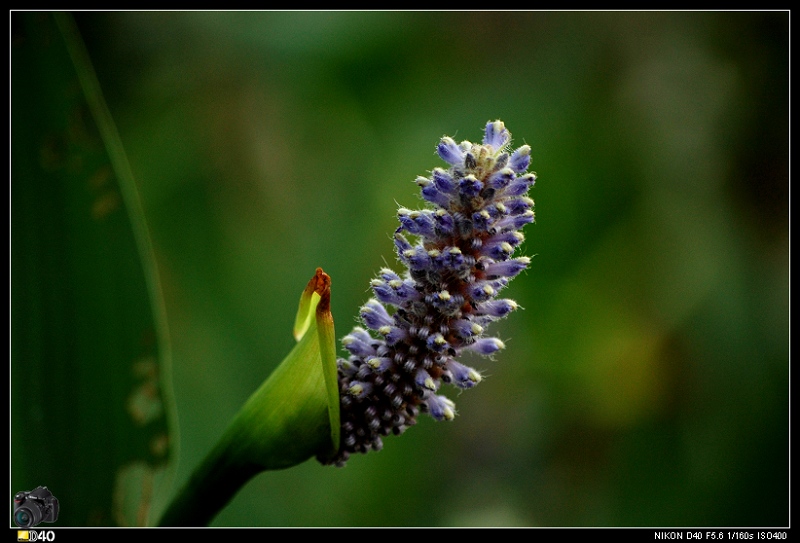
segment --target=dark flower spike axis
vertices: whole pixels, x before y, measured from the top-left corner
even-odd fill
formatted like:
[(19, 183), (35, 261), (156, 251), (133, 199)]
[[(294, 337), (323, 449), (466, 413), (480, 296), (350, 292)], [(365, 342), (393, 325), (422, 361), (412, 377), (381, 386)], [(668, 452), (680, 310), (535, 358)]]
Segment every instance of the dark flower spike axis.
[(500, 291), (531, 262), (528, 257), (511, 257), (524, 238), (519, 229), (534, 221), (533, 200), (525, 195), (536, 181), (535, 173), (525, 173), (530, 163), (530, 146), (524, 145), (511, 152), (507, 148), (512, 137), (500, 120), (487, 123), (482, 145), (444, 137), (436, 148), (440, 158), (450, 165), (448, 169), (435, 168), (429, 177), (417, 177), (423, 199), (432, 205), (422, 210), (398, 209), (399, 226), (394, 235), (397, 255), (407, 270), (402, 276), (384, 267), (371, 283), (375, 297), (362, 306), (360, 316), (365, 328), (357, 327), (341, 341), (351, 356), (338, 360), (341, 412), (341, 445), (338, 454), (329, 462), (343, 467), (352, 453), (382, 449), (382, 435), (400, 434), (415, 423), (419, 412), (428, 412), (435, 420), (452, 420), (456, 412), (454, 402), (437, 392), (443, 382), (466, 390), (481, 382), (481, 373), (456, 361), (462, 352), (469, 351), (491, 356), (505, 346), (499, 338), (483, 335), (491, 322), (503, 318), (518, 307), (514, 300), (498, 298)]

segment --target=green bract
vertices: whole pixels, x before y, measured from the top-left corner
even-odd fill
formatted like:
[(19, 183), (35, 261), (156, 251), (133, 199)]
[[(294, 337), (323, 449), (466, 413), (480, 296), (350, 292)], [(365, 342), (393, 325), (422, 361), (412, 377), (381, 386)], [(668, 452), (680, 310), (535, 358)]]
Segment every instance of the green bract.
[(160, 522), (161, 526), (205, 526), (248, 480), (262, 471), (288, 468), (313, 457), (324, 459), (332, 457), (339, 449), (339, 403), (336, 370), (334, 325), (330, 311), (330, 277), (318, 268), (301, 297), (294, 332), (298, 343), (271, 375), (250, 398), (236, 416), (217, 445), (198, 468), (165, 513)]

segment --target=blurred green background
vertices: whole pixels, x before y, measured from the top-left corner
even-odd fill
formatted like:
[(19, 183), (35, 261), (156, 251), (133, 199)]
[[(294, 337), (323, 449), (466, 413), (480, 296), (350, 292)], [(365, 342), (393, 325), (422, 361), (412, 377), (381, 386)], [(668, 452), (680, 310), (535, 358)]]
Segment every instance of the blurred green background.
[[(507, 293), (525, 308), (494, 327), (508, 347), (496, 360), (475, 362), (488, 378), (465, 395), (450, 389), (460, 414), (451, 424), (423, 419), (404, 436), (387, 438), (383, 452), (354, 457), (343, 470), (311, 463), (255, 478), (215, 520), (217, 526), (782, 526), (789, 525), (789, 341), (788, 12), (82, 12), (75, 15), (137, 182), (160, 273), (171, 342), (174, 395), (179, 419), (180, 449), (173, 485), (181, 485), (223, 431), (233, 414), (292, 347), (291, 328), (300, 292), (319, 265), (332, 277), (333, 313), (340, 338), (352, 327), (374, 273), (387, 264), (397, 269), (391, 239), (397, 206), (419, 207), (415, 177), (443, 164), (433, 151), (442, 135), (479, 141), (486, 121), (502, 118), (517, 143), (532, 146), (537, 223), (526, 228), (523, 254), (536, 255), (529, 270), (512, 283)], [(163, 508), (174, 487), (163, 487), (156, 494), (155, 512)]]

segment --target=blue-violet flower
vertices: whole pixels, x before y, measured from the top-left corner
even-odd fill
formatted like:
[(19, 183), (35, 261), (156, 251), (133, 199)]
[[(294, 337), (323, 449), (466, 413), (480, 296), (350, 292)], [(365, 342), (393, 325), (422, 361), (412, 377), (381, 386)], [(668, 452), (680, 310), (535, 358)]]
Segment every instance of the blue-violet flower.
[(397, 256), (407, 270), (401, 275), (385, 267), (371, 283), (375, 298), (368, 301), (359, 312), (363, 327), (357, 327), (341, 341), (351, 356), (338, 360), (341, 416), (341, 445), (337, 456), (328, 462), (343, 467), (352, 453), (382, 449), (382, 435), (399, 434), (415, 423), (419, 412), (428, 412), (435, 420), (452, 420), (456, 413), (454, 402), (437, 392), (444, 382), (462, 389), (471, 388), (482, 380), (479, 372), (456, 361), (463, 352), (470, 351), (489, 357), (505, 346), (500, 339), (483, 335), (491, 322), (504, 317), (519, 306), (513, 300), (498, 298), (500, 291), (531, 262), (528, 257), (512, 257), (524, 238), (519, 229), (534, 220), (533, 201), (525, 195), (537, 180), (535, 174), (528, 172), (531, 148), (527, 145), (508, 151), (511, 135), (500, 120), (487, 123), (482, 144), (459, 143), (445, 136), (437, 146), (438, 155), (450, 168), (435, 168), (429, 177), (416, 178), (423, 199), (430, 205), (420, 210), (398, 209), (399, 226), (394, 235)]

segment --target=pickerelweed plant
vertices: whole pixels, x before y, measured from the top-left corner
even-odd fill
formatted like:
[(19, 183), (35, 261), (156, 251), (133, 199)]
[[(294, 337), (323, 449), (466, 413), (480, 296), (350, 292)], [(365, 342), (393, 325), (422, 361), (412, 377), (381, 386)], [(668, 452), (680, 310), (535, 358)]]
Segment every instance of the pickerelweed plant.
[(350, 356), (336, 360), (333, 323), (330, 313), (330, 278), (319, 268), (301, 298), (295, 326), (296, 347), (239, 412), (216, 448), (212, 451), (162, 517), (161, 525), (205, 525), (252, 476), (264, 470), (286, 468), (314, 457), (326, 465), (344, 466), (352, 454), (382, 449), (382, 436), (398, 435), (416, 423), (419, 413), (427, 413), (437, 420), (452, 420), (456, 413), (454, 402), (439, 392), (444, 383), (464, 390), (481, 382), (481, 373), (458, 360), (467, 351), (490, 357), (505, 347), (502, 341), (486, 332), (490, 324), (518, 308), (516, 301), (498, 297), (509, 281), (527, 267), (531, 259), (513, 254), (524, 239), (520, 228), (534, 221), (533, 200), (526, 195), (535, 182), (535, 174), (526, 172), (530, 164), (530, 146), (509, 150), (511, 135), (500, 120), (487, 123), (481, 144), (444, 137), (437, 146), (437, 154), (449, 167), (433, 169), (430, 176), (415, 179), (427, 207), (419, 210), (399, 209), (394, 241), (399, 262), (406, 268), (401, 274), (385, 267), (371, 283), (374, 296), (359, 311), (363, 327), (356, 327), (341, 340)]

